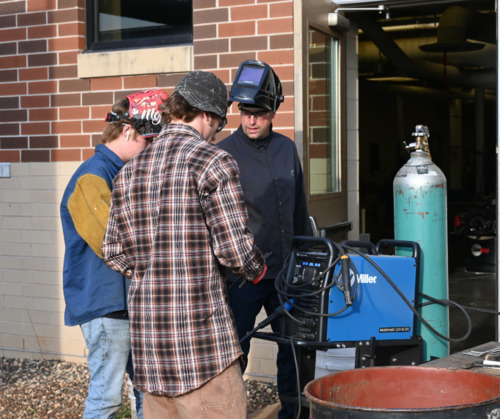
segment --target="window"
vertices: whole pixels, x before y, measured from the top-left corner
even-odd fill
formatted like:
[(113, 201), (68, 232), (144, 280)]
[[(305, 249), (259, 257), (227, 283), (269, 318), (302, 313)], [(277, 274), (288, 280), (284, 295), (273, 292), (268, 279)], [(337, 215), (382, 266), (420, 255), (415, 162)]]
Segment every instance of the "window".
[(340, 168), (339, 79), (339, 40), (312, 28), (309, 28), (309, 66), (308, 70), (309, 96), (308, 112), (309, 118), (309, 154), (310, 194), (320, 194), (340, 192)]
[(175, 45), (192, 43), (193, 37), (192, 10), (192, 0), (86, 0), (86, 49), (94, 51), (136, 48), (138, 47)]

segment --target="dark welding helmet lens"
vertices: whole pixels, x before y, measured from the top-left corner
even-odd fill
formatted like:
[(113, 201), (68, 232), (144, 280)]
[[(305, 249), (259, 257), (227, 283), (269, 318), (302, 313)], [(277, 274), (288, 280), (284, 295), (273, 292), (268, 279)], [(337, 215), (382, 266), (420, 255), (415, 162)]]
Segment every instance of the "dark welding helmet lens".
[(240, 64), (240, 65), (231, 89), (228, 101), (229, 106), (234, 102), (239, 102), (243, 104), (252, 105), (275, 112), (284, 100), (281, 83), (278, 77), (270, 66), (263, 62), (255, 60), (248, 60)]

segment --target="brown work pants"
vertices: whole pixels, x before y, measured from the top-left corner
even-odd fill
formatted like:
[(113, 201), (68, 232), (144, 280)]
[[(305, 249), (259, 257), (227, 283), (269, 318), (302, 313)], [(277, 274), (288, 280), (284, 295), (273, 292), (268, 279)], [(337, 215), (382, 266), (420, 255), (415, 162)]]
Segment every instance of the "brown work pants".
[(213, 378), (201, 387), (179, 396), (173, 397), (144, 394), (144, 419), (247, 419), (247, 392), (239, 362), (237, 359), (221, 373)]

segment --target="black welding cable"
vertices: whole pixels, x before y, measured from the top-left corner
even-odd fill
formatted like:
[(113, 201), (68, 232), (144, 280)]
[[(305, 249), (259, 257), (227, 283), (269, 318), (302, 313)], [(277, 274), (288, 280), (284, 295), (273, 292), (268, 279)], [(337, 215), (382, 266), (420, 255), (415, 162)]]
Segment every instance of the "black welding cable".
[(239, 340), (240, 345), (246, 340), (250, 338), (259, 330), (270, 325), (274, 321), (279, 319), (283, 316), (285, 311), (290, 310), (292, 308), (287, 302), (277, 307), (273, 313), (263, 321), (258, 324), (258, 325)]
[(335, 261), (322, 272), (316, 276), (315, 276), (309, 281), (300, 285), (287, 284), (288, 287), (294, 289), (298, 289), (303, 288), (312, 284), (317, 281), (323, 277), (333, 268), (334, 268), (340, 259), (341, 258), (337, 258)]
[[(310, 312), (304, 310), (299, 307), (299, 310), (307, 314), (312, 316), (323, 317), (332, 317), (340, 314), (350, 307), (346, 305), (344, 307), (336, 312), (327, 314), (323, 314)], [(352, 296), (352, 301), (354, 301), (357, 295), (358, 286), (358, 282), (355, 278), (354, 285), (354, 293)], [(354, 278), (358, 277), (357, 271), (351, 258), (349, 258), (349, 262), (353, 270)], [(339, 271), (338, 275), (334, 275), (335, 279), (334, 283), (338, 285), (336, 286), (342, 291), (341, 287), (339, 287), (339, 277), (342, 271)]]
[[(447, 306), (451, 306), (456, 307), (451, 304), (447, 303), (451, 300), (437, 300), (423, 293), (419, 292), (419, 296), (420, 295), (425, 298), (431, 300), (431, 301), (424, 303), (420, 304), (418, 308), (423, 307), (434, 304), (439, 304)], [(500, 312), (472, 307), (468, 306), (460, 305), (467, 311), (478, 312), (488, 314), (496, 315), (500, 315)]]
[[(320, 294), (324, 291), (334, 286), (336, 282), (332, 282), (332, 283), (319, 289), (319, 290), (311, 292), (312, 293), (304, 293), (299, 296), (303, 297), (311, 297)], [(280, 287), (281, 288), (277, 288), (277, 291), (284, 296), (288, 297), (293, 298), (297, 296), (297, 294), (293, 294), (287, 293)], [(290, 285), (283, 281), (282, 282), (281, 286), (286, 286), (291, 288)], [(315, 281), (309, 281), (309, 284), (311, 284), (317, 280), (313, 280)]]
[[(281, 290), (278, 290), (278, 296), (282, 305), (283, 303), (282, 297), (284, 297), (288, 303), (299, 311), (305, 314), (318, 317), (332, 317), (341, 313), (346, 310), (349, 306), (346, 306), (337, 312), (334, 313), (324, 314), (314, 312), (310, 312), (293, 303), (288, 297), (292, 297), (296, 299), (300, 299), (306, 297), (308, 297), (313, 294), (301, 295), (292, 295), (283, 293)], [(290, 313), (286, 313), (297, 322), (303, 325), (303, 322), (294, 318)], [(332, 285), (329, 285), (326, 289), (330, 289)]]
[[(280, 278), (282, 277), (284, 273), (284, 268), (276, 278), (275, 281), (275, 289), (277, 290), (278, 294), (278, 298), (282, 307), (286, 304), (285, 303), (282, 298), (282, 295), (281, 295), (277, 284), (280, 282)], [(285, 310), (285, 314), (293, 321), (299, 324), (299, 325), (303, 325), (306, 324), (302, 321), (296, 318), (287, 310)], [(285, 297), (287, 303), (289, 303), (293, 308), (293, 304), (292, 302), (289, 298)]]
[[(290, 304), (299, 311), (310, 316), (319, 317), (332, 317), (340, 314), (349, 308), (346, 304), (343, 308), (336, 312), (332, 313), (325, 314), (313, 312), (308, 311), (292, 303)], [(353, 302), (357, 294), (358, 285), (357, 281), (355, 281), (354, 293), (352, 297)], [(356, 279), (357, 277), (357, 273), (356, 269), (350, 258), (349, 260)], [(324, 289), (328, 289), (337, 283), (337, 288), (338, 286), (337, 279), (339, 278), (335, 275), (336, 279), (334, 282)], [(296, 296), (296, 299), (299, 299), (305, 296), (309, 296), (313, 294), (311, 294)]]
[(468, 321), (468, 329), (465, 335), (459, 339), (455, 339), (447, 337), (443, 335), (436, 330), (429, 324), (413, 306), (395, 284), (375, 262), (362, 253), (350, 247), (351, 246), (344, 245), (344, 247), (350, 250), (359, 255), (369, 262), (372, 266), (378, 270), (391, 285), (400, 296), (405, 302), (419, 320), (430, 330), (439, 337), (447, 341), (452, 342), (460, 342), (468, 338), (471, 332), (472, 328), (471, 320), (469, 315), (462, 307), (455, 303), (450, 301), (451, 304), (453, 304), (463, 312), (466, 317)]
[(300, 418), (301, 410), (301, 390), (299, 372), (299, 368), (296, 353), (294, 342), (294, 338), (293, 335), (290, 339), (290, 342), (292, 350), (295, 365), (297, 384), (298, 403), (298, 407), (296, 417), (296, 419)]
[[(289, 263), (289, 256), (285, 262), (284, 266), (276, 278), (275, 285), (281, 305), (284, 304), (282, 297), (286, 298), (286, 302), (299, 311), (305, 314), (316, 317), (333, 317), (345, 311), (348, 307), (347, 305), (338, 311), (333, 313), (325, 314), (310, 312), (294, 304), (293, 299), (299, 299), (314, 296), (320, 294), (336, 285), (340, 288), (338, 285), (338, 278), (340, 274), (333, 275), (335, 279), (330, 285), (323, 284), (323, 287), (319, 290), (311, 293), (298, 295), (294, 294), (287, 294), (280, 286), (287, 286), (291, 288), (300, 288), (311, 284), (315, 282), (336, 266), (340, 260), (340, 256), (329, 266), (323, 272), (306, 283), (299, 286), (292, 286), (286, 283), (283, 275)], [(286, 312), (287, 316), (300, 325), (304, 324), (304, 322), (296, 318), (287, 311)], [(349, 262), (354, 274), (354, 278), (357, 278), (357, 270), (351, 258), (349, 258)], [(353, 301), (356, 298), (358, 289), (358, 282), (355, 280), (354, 292), (352, 297)], [(335, 243), (338, 248), (340, 246)]]
[[(340, 259), (340, 257), (339, 257), (322, 272), (318, 275), (313, 277), (311, 280), (306, 283), (298, 285), (289, 284), (285, 284), (290, 288), (295, 289), (298, 289), (303, 288), (312, 284), (317, 281), (323, 277), (333, 268), (334, 268)], [(299, 250), (303, 251), (308, 248), (318, 246), (315, 244), (304, 244)], [(289, 258), (290, 258), (290, 254), (285, 262), (284, 268), (287, 267)], [(314, 294), (310, 294), (309, 296), (316, 295)]]
[[(280, 283), (277, 276), (275, 283), (275, 287), (279, 297), (282, 304), (281, 296), (285, 297), (288, 303), (299, 311), (305, 314), (316, 317), (333, 317), (345, 311), (348, 307), (347, 305), (338, 311), (333, 313), (325, 314), (312, 312), (305, 310), (291, 301), (288, 297), (297, 299), (311, 297), (320, 294), (336, 285), (338, 286), (338, 275), (334, 275), (335, 279), (332, 283), (327, 286), (326, 282), (321, 289), (311, 293), (298, 295), (285, 293), (280, 287)], [(324, 274), (338, 263), (341, 258), (337, 258), (322, 274)], [(349, 257), (349, 261), (354, 273), (356, 279), (357, 277), (357, 271), (351, 259)], [(352, 299), (354, 300), (357, 294), (358, 286), (357, 280), (355, 283), (354, 292)], [(320, 275), (307, 283), (307, 285), (315, 282), (316, 278), (322, 277)], [(302, 322), (294, 318), (296, 322), (302, 323)], [(291, 314), (287, 313), (291, 318)], [(288, 286), (290, 284), (284, 284)]]
[[(278, 298), (280, 302), (281, 306), (283, 306), (287, 303), (290, 304), (293, 308), (293, 301), (286, 297), (285, 296), (286, 302), (286, 303), (284, 302), (278, 285), (281, 281), (281, 279), (284, 275), (285, 271), (285, 266), (286, 268), (288, 261), (288, 257), (284, 267), (280, 272), (276, 278), (275, 281), (274, 285), (276, 290), (277, 290)], [(304, 321), (302, 321), (296, 318), (287, 310), (285, 310), (285, 314), (293, 321), (299, 324), (300, 325), (305, 325)], [(283, 278), (283, 282), (285, 281)], [(295, 297), (296, 299), (296, 296), (292, 296)]]
[[(298, 319), (292, 315), (289, 311), (285, 311), (285, 314), (293, 321), (299, 324), (299, 325), (303, 325), (306, 323), (303, 321)], [(278, 292), (278, 297), (281, 305), (284, 305), (285, 303), (282, 298), (280, 294)], [(290, 299), (286, 298), (286, 302), (293, 306)]]
[[(333, 282), (327, 286), (325, 286), (317, 291), (310, 293), (304, 294), (306, 293), (300, 294), (290, 294), (285, 292), (280, 286), (286, 286), (290, 285), (284, 281), (280, 281), (278, 276), (275, 281), (275, 288), (278, 293), (279, 298), (281, 303), (282, 301), (281, 297), (284, 297), (288, 303), (290, 303), (293, 307), (298, 309), (303, 312), (305, 311), (299, 307), (290, 300), (290, 298), (295, 299), (305, 298), (313, 296), (320, 294), (324, 291), (334, 286), (336, 282)], [(319, 316), (316, 312), (315, 314)]]
[[(312, 284), (320, 279), (336, 265), (341, 258), (337, 258), (331, 265), (326, 268), (323, 272), (316, 276), (306, 283), (299, 285), (294, 286), (294, 285), (286, 283), (284, 279), (281, 281), (275, 281), (275, 288), (278, 292), (280, 294), (287, 297), (293, 298), (297, 296), (296, 294), (289, 294), (284, 291), (280, 286), (280, 284), (289, 288), (295, 289), (304, 287)], [(314, 296), (320, 294), (324, 291), (334, 286), (336, 284), (333, 282), (327, 286), (323, 285), (323, 288), (313, 292), (305, 294), (305, 293), (300, 296), (302, 297), (309, 297)]]

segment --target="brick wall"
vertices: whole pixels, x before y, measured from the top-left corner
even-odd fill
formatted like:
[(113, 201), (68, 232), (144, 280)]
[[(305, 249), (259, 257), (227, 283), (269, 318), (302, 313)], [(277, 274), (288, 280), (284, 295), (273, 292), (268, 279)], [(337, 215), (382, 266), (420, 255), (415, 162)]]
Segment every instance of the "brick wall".
[[(58, 205), (67, 182), (79, 163), (91, 156), (105, 126), (102, 118), (114, 102), (137, 90), (159, 87), (170, 93), (183, 74), (165, 74), (86, 79), (77, 78), (77, 56), (84, 48), (84, 0), (0, 0), (0, 162), (12, 162), (12, 179), (0, 179), (0, 220), (2, 227), (0, 242), (0, 355), (38, 356), (38, 343), (34, 344), (32, 327), (27, 314), (30, 309), (38, 337), (43, 341), (42, 350), (84, 360), (83, 343), (78, 328), (63, 328), (62, 313), (61, 274), (63, 247), (58, 211)], [(294, 139), (293, 88), (294, 70), (293, 51), (292, 0), (193, 0), (194, 42), (194, 69), (214, 71), (229, 87), (241, 62), (247, 59), (259, 59), (273, 66), (283, 84), (285, 99), (274, 122), (274, 128)], [(277, 348), (267, 342), (254, 341), (248, 372), (270, 378), (275, 374), (274, 363)], [(229, 113), (227, 127), (217, 138), (222, 139), (238, 127), (239, 118), (234, 104)]]
[[(37, 162), (82, 161), (90, 157), (104, 127), (103, 116), (113, 102), (131, 92), (141, 89), (159, 87), (170, 93), (182, 74), (169, 74), (89, 79), (77, 79), (77, 54), (84, 49), (84, 0), (36, 0), (0, 1), (0, 162)], [(293, 72), (292, 1), (232, 0), (194, 0), (194, 68), (215, 72), (229, 87), (240, 63), (247, 59), (259, 59), (273, 66), (282, 81), (286, 98), (274, 122), (274, 127), (294, 139), (293, 98)], [(234, 104), (228, 118), (228, 129), (219, 136), (221, 140), (240, 124)]]
[[(273, 67), (283, 84), (285, 99), (274, 121), (274, 128), (294, 140), (293, 88), (294, 72), (293, 49), (293, 1), (259, 0), (194, 0), (194, 68), (200, 70), (213, 71), (229, 86), (233, 81), (240, 63), (245, 60), (257, 59), (265, 62)], [(220, 136), (221, 140), (239, 126), (239, 114), (234, 103), (228, 116), (227, 131)]]
[[(75, 121), (77, 118), (90, 119), (91, 107), (83, 107), (85, 100), (81, 92), (85, 92), (88, 81), (76, 79), (77, 72), (76, 58), (78, 51), (84, 47), (84, 13), (82, 0), (30, 0), (26, 1), (0, 1), (0, 124), (0, 160), (6, 162), (32, 162), (73, 161), (88, 158), (91, 145), (89, 122)], [(82, 107), (80, 113), (77, 107)]]

